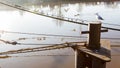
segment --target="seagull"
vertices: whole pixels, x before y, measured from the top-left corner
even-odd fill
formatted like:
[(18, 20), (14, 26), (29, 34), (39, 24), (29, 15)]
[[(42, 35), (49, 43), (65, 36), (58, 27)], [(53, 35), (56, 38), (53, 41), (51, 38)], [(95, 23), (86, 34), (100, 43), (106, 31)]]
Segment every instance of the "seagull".
[(96, 15), (98, 20), (104, 20), (98, 13), (94, 14)]
[(75, 16), (79, 16), (81, 14), (75, 14), (77, 15), (73, 15)]
[(71, 8), (65, 8), (64, 11), (67, 12), (69, 12), (67, 11)]

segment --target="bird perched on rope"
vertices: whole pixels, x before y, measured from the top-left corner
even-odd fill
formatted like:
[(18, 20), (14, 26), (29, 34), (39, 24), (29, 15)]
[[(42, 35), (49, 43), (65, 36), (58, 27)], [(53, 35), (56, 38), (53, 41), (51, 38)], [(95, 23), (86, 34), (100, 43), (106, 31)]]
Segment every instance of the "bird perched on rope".
[(98, 13), (94, 14), (96, 15), (98, 20), (104, 20)]

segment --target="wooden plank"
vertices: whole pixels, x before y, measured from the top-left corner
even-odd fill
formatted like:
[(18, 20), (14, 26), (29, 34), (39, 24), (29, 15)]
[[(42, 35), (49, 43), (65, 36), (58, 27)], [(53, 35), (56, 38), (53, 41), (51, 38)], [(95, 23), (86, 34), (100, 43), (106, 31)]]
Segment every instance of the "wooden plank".
[(108, 62), (112, 59), (106, 56), (102, 53), (99, 51), (94, 51), (89, 49), (85, 47), (80, 47), (79, 50), (89, 55), (97, 58), (106, 62)]
[(110, 58), (111, 58), (111, 50), (110, 41), (108, 40), (102, 39), (101, 41), (100, 39), (101, 47), (100, 52), (104, 55)]

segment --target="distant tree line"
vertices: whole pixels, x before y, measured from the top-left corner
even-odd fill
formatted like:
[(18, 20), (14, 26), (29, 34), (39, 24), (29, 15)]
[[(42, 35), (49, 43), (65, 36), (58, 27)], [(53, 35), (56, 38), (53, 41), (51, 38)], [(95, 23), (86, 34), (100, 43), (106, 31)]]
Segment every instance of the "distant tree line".
[(37, 4), (45, 2), (69, 2), (73, 1), (86, 2), (93, 2), (104, 1), (108, 2), (113, 1), (120, 1), (118, 0), (5, 0), (7, 1), (20, 4), (30, 3)]

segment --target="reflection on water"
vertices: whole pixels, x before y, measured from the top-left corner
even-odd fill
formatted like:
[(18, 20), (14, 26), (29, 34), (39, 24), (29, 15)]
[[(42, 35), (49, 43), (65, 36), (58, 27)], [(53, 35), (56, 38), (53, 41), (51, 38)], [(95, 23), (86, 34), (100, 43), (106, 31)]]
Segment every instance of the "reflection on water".
[[(115, 24), (120, 25), (120, 19), (119, 21), (120, 15), (120, 2), (118, 1), (104, 2), (100, 0), (99, 2), (97, 1), (92, 1), (90, 0), (89, 2), (80, 0), (82, 1), (58, 2), (45, 2), (37, 0), (31, 0), (33, 1), (27, 0), (22, 1), (20, 0), (5, 0), (9, 2), (5, 2), (8, 3), (17, 4), (32, 11), (61, 17), (65, 17), (79, 19), (90, 21), (97, 21), (96, 16), (95, 18), (95, 13), (99, 13), (105, 20), (101, 22), (112, 24)], [(45, 34), (67, 35), (72, 36), (87, 36), (85, 35), (80, 35), (80, 31), (83, 30), (87, 30), (87, 27), (85, 26), (80, 25), (67, 22), (49, 18), (37, 15), (27, 12), (13, 8), (0, 4), (0, 30), (5, 30), (9, 31), (22, 32), (34, 33)], [(4, 68), (41, 68), (39, 67), (48, 68), (74, 68), (74, 56), (58, 56), (44, 57), (38, 56), (40, 57), (13, 57), (6, 59), (0, 59), (0, 66)], [(0, 32), (1, 37), (0, 38), (5, 40), (12, 41), (17, 41), (23, 43), (44, 43), (48, 44), (59, 43), (69, 42), (80, 41), (86, 40), (86, 38), (73, 38), (57, 37), (53, 37), (41, 35), (28, 35), (4, 33)], [(74, 53), (72, 49), (64, 49), (60, 50), (54, 50), (50, 52), (51, 51), (39, 52), (23, 54), (17, 55), (19, 56), (41, 54), (57, 54), (57, 55), (61, 54), (70, 55), (72, 54), (73, 55)], [(14, 50), (24, 48), (37, 47), (39, 46), (23, 46), (25, 45), (19, 46), (14, 46), (6, 44), (2, 42), (0, 42), (0, 49), (1, 53), (3, 51)], [(111, 30), (107, 33), (102, 34), (102, 37), (109, 38), (119, 38), (120, 36), (120, 32), (116, 31), (111, 31)], [(111, 63), (109, 63), (108, 68), (112, 68), (111, 64), (112, 65), (119, 67), (119, 66), (120, 65), (115, 63), (119, 63), (120, 61), (115, 59), (117, 57), (115, 56), (114, 55)], [(119, 39), (117, 40), (110, 39), (112, 43), (112, 45), (115, 44), (119, 45), (120, 41)], [(120, 26), (109, 25), (107, 24), (103, 24), (103, 26), (118, 28), (120, 29)], [(119, 49), (114, 49), (113, 47), (112, 53), (117, 54), (119, 54), (115, 52), (119, 52)]]

